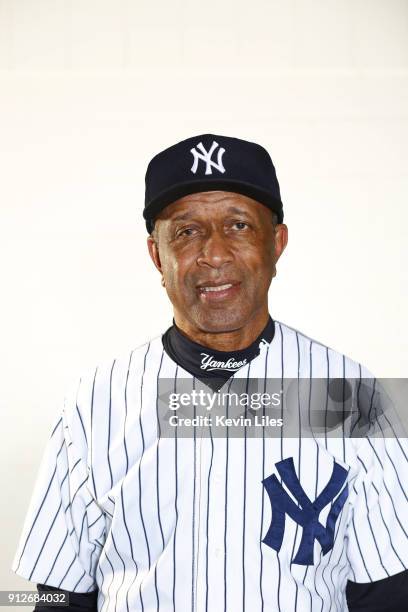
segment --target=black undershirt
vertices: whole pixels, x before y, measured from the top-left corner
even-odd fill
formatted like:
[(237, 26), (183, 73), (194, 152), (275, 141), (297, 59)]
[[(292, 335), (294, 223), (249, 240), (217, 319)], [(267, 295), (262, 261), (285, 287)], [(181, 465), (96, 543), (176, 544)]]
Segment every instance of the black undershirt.
[(215, 391), (219, 390), (236, 371), (247, 364), (259, 355), (261, 344), (270, 344), (274, 336), (275, 330), (274, 322), (270, 316), (264, 329), (252, 343), (244, 349), (232, 351), (220, 351), (205, 347), (189, 339), (174, 323), (162, 336), (163, 347), (170, 358), (188, 372), (203, 382)]
[[(262, 332), (249, 347), (238, 351), (227, 352), (210, 349), (194, 342), (185, 336), (181, 330), (174, 324), (163, 334), (162, 339), (164, 349), (171, 359), (188, 372), (203, 382), (215, 391), (219, 390), (236, 371), (250, 362), (260, 353), (260, 345), (265, 342), (269, 344), (273, 339), (275, 331), (275, 324), (270, 316), (268, 322)], [(349, 581), (346, 590), (346, 594), (349, 612), (406, 612), (408, 608), (408, 570), (388, 578), (371, 583), (361, 584)], [(89, 593), (68, 592), (70, 597), (70, 606), (62, 608), (67, 612), (97, 612), (97, 590)], [(34, 612), (58, 612), (60, 608), (37, 605)], [(37, 584), (38, 592), (59, 590), (47, 585)]]

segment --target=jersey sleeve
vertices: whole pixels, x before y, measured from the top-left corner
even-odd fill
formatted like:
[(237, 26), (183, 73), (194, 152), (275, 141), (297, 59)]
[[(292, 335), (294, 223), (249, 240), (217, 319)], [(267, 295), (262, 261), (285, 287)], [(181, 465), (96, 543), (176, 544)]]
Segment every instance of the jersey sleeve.
[(357, 455), (360, 470), (350, 492), (350, 510), (347, 540), (347, 554), (350, 566), (349, 580), (359, 583), (366, 583), (381, 580), (404, 571), (408, 568), (408, 491), (407, 487), (408, 477), (408, 438), (384, 437), (362, 438)]
[[(90, 474), (83, 440), (75, 439), (71, 430), (76, 431), (76, 435), (79, 439), (80, 429), (79, 423), (77, 431), (73, 426), (73, 418), (64, 408), (56, 420), (44, 451), (18, 545), (11, 568), (16, 574), (32, 582), (48, 585), (72, 592), (89, 592), (97, 589), (96, 576), (97, 563), (104, 543), (105, 527), (104, 515), (92, 495), (92, 489), (89, 482)], [(80, 419), (79, 413), (75, 418)]]
[(346, 588), (346, 597), (349, 612), (360, 612), (364, 611), (377, 612), (400, 612), (406, 608), (406, 603), (408, 599), (408, 570), (372, 583), (356, 583), (349, 581)]

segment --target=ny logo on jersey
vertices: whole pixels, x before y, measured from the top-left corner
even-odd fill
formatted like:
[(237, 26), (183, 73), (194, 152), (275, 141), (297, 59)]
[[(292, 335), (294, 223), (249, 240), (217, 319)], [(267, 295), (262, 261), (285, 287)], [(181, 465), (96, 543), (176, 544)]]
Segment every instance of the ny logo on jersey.
[(217, 162), (212, 160), (212, 156), (216, 149), (220, 145), (214, 140), (209, 151), (206, 150), (201, 141), (197, 146), (190, 150), (194, 157), (193, 165), (191, 171), (195, 174), (198, 168), (199, 160), (201, 160), (206, 163), (205, 175), (212, 174), (212, 167), (218, 170), (219, 172), (224, 173), (225, 169), (222, 163), (222, 159), (225, 149), (221, 147), (219, 148), (217, 156)]
[[(348, 484), (342, 489), (348, 473), (344, 468), (335, 462), (330, 480), (316, 499), (312, 502), (303, 490), (295, 471), (293, 458), (288, 458), (277, 463), (276, 467), (283, 482), (298, 502), (299, 507), (282, 486), (274, 473), (262, 481), (270, 500), (272, 508), (272, 520), (266, 535), (262, 541), (278, 552), (281, 548), (284, 535), (286, 514), (302, 527), (302, 536), (297, 553), (292, 563), (302, 565), (310, 565), (314, 563), (313, 555), (314, 543), (317, 539), (321, 546), (324, 555), (333, 548), (336, 522), (348, 496)], [(333, 501), (328, 517), (324, 528), (319, 521), (319, 512)]]

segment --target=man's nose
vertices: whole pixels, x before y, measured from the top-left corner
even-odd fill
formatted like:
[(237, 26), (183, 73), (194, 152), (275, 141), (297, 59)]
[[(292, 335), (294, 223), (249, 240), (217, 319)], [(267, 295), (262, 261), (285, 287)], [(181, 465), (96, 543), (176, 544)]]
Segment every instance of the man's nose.
[(197, 258), (197, 264), (203, 266), (208, 266), (214, 268), (219, 268), (233, 260), (233, 254), (227, 239), (223, 234), (218, 231), (212, 231), (203, 243), (199, 256)]

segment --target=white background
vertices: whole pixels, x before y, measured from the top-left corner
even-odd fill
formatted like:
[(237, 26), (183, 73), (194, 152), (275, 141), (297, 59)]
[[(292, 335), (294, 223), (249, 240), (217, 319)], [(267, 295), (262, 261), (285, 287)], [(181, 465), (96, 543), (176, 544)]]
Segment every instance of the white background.
[(171, 325), (171, 309), (146, 250), (146, 233), (142, 218), (145, 167), (156, 152), (191, 135), (212, 132), (255, 140), (267, 147), (277, 168), (290, 240), (270, 292), (271, 315), (361, 362), (379, 377), (404, 377), (408, 375), (407, 291), (408, 185), (408, 5), (405, 0), (205, 0), (149, 1), (143, 0), (0, 0), (0, 104), (1, 410), (1, 521), (0, 588), (34, 588), (9, 571), (46, 438), (67, 386), (87, 367), (142, 343)]

